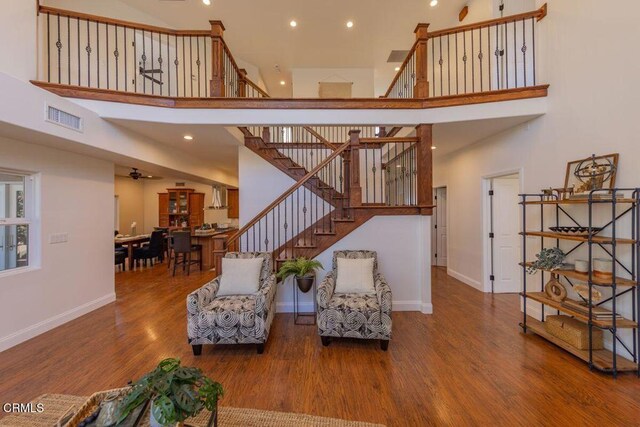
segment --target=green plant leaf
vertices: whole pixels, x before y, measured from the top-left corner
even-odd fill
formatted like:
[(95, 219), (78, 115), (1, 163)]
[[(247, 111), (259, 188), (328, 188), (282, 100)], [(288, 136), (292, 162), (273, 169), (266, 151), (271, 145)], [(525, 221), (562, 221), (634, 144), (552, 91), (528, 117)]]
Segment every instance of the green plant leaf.
[(173, 403), (169, 397), (163, 395), (157, 397), (153, 402), (152, 410), (152, 414), (156, 421), (161, 424), (164, 425), (172, 424), (177, 422), (176, 417), (176, 412), (175, 407)]
[(177, 385), (175, 383), (172, 387), (172, 392), (176, 402), (178, 406), (188, 413), (193, 413), (195, 410), (199, 401), (199, 395), (192, 385), (187, 384)]
[(323, 269), (322, 265), (319, 261), (315, 260), (308, 260), (302, 257), (297, 259), (293, 260), (286, 261), (281, 267), (278, 272), (277, 277), (283, 280), (291, 276), (306, 276), (312, 273), (317, 269)]
[(165, 372), (169, 372), (174, 370), (178, 367), (180, 366), (180, 360), (176, 358), (169, 358), (163, 360), (158, 364), (158, 368), (163, 371)]

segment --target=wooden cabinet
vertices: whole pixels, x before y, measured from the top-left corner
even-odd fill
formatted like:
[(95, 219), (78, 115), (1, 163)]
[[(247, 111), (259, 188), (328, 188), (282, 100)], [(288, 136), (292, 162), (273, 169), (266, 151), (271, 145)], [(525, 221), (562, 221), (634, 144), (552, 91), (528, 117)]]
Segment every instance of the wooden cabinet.
[(233, 189), (229, 188), (227, 191), (228, 219), (239, 219), (239, 189)]
[(182, 222), (187, 222), (188, 227), (200, 227), (204, 222), (204, 193), (197, 193), (194, 189), (182, 188), (169, 188), (166, 193), (159, 193), (159, 227), (181, 227)]

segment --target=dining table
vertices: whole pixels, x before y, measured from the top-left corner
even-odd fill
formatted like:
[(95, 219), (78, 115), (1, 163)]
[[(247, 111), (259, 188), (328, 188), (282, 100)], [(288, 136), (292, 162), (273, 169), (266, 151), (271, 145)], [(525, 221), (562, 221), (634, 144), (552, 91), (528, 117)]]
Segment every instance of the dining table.
[(134, 267), (134, 259), (133, 254), (134, 248), (140, 247), (144, 243), (148, 242), (150, 239), (150, 234), (141, 234), (134, 236), (123, 236), (115, 237), (114, 242), (115, 244), (119, 244), (123, 246), (127, 246), (128, 256), (128, 263), (130, 272)]

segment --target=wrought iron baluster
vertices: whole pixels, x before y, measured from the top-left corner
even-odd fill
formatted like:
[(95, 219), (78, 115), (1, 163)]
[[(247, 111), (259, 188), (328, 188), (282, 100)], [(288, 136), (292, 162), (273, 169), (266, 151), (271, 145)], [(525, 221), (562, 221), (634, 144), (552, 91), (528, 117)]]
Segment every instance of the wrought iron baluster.
[(97, 21), (95, 22), (96, 26), (96, 75), (97, 87), (100, 88), (100, 51), (99, 30), (99, 22)]
[(181, 36), (182, 42), (182, 55), (183, 75), (183, 96), (187, 98), (186, 85), (186, 79), (187, 81), (186, 74), (186, 69), (185, 48), (185, 36)]
[(439, 57), (440, 77), (440, 95), (443, 96), (443, 70), (442, 45), (442, 37), (438, 37), (439, 39)]
[(474, 31), (472, 30), (470, 31), (471, 43), (471, 63), (472, 69), (471, 73), (472, 87), (472, 92), (476, 93), (475, 92), (475, 65), (474, 54), (475, 50), (474, 35)]
[(190, 73), (189, 77), (190, 85), (190, 95), (192, 98), (194, 94), (193, 87), (193, 42), (191, 34), (189, 37), (189, 45)]
[(90, 59), (92, 48), (91, 50), (90, 39), (90, 29), (89, 20), (87, 20), (87, 45), (85, 51), (86, 49), (87, 55), (87, 86), (90, 87), (91, 85), (91, 70)]
[(82, 85), (81, 84), (81, 52), (80, 41), (81, 37), (80, 28), (80, 20), (78, 17), (77, 22), (77, 50), (78, 62), (77, 60), (78, 68), (78, 86)]
[(451, 95), (451, 72), (450, 57), (451, 53), (450, 38), (450, 34), (447, 34), (447, 63), (448, 83), (448, 91), (447, 95)]
[(142, 77), (143, 85), (143, 93), (146, 93), (146, 73), (143, 71), (146, 70), (146, 58), (147, 60), (146, 51), (146, 41), (145, 32), (143, 28), (142, 33), (142, 35), (143, 51), (141, 59), (142, 59), (142, 66), (140, 70), (140, 73)]
[(517, 63), (517, 45), (516, 23), (514, 20), (513, 25), (513, 52), (514, 70), (515, 88), (519, 87), (518, 86), (518, 82)]
[(118, 27), (116, 23), (115, 28), (115, 42), (116, 46), (114, 51), (114, 55), (116, 63), (116, 90), (119, 90), (119, 58), (118, 37)]
[(47, 81), (51, 83), (51, 57), (50, 48), (51, 44), (50, 39), (50, 13), (47, 12), (47, 21), (46, 19), (47, 25)]
[[(153, 31), (150, 32), (151, 62), (150, 67), (151, 87), (151, 91), (152, 95), (155, 94), (155, 81), (156, 79), (155, 74), (156, 76), (154, 65), (155, 60), (154, 49), (154, 44)], [(147, 70), (145, 68), (145, 75), (147, 74)]]
[(496, 83), (497, 89), (501, 89), (502, 88), (500, 74), (500, 67), (499, 65), (500, 61), (499, 32), (499, 24), (496, 24), (495, 29), (495, 52), (494, 52), (496, 63)]
[(61, 82), (61, 51), (63, 46), (62, 46), (60, 30), (60, 14), (57, 14), (57, 39), (56, 43), (58, 62), (58, 84), (62, 83)]
[(109, 24), (105, 22), (106, 40), (106, 73), (107, 85), (107, 89), (110, 89), (110, 76), (109, 65), (110, 59), (109, 61), (110, 56), (109, 47)]
[(466, 40), (466, 31), (463, 31), (463, 54), (462, 61), (463, 59), (464, 77), (464, 93), (467, 93), (467, 61)]
[(67, 62), (68, 84), (71, 85), (71, 34), (70, 36), (71, 28), (70, 21), (71, 17), (67, 16), (67, 57), (68, 61)]
[(480, 72), (480, 90), (482, 93), (483, 89), (483, 71), (482, 62), (483, 58), (482, 41), (482, 30), (481, 28), (478, 30), (479, 34), (479, 51), (478, 55)]
[(526, 55), (527, 50), (526, 39), (526, 28), (525, 19), (522, 19), (522, 31), (523, 43), (521, 49), (523, 57), (523, 86), (527, 87), (527, 76)]
[(200, 38), (198, 35), (196, 38), (197, 58), (196, 62), (197, 66), (198, 84), (198, 97), (201, 97), (201, 77), (200, 68), (201, 64), (200, 57)]

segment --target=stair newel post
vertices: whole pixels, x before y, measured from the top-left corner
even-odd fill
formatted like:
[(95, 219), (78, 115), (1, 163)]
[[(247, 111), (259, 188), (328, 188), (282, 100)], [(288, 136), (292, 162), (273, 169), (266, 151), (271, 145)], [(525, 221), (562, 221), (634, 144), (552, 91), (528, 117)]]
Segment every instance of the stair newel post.
[(213, 251), (214, 259), (215, 277), (219, 276), (222, 272), (222, 259), (228, 250), (227, 245), (228, 235), (222, 234), (224, 235), (213, 236)]
[(349, 171), (349, 207), (357, 207), (362, 205), (362, 190), (360, 182), (360, 163), (359, 158), (360, 134), (360, 130), (351, 130), (349, 133), (350, 139), (349, 162), (349, 168), (344, 169)]
[(269, 143), (270, 141), (270, 131), (269, 127), (264, 127), (262, 131), (262, 138), (264, 143)]
[(238, 87), (238, 97), (243, 98), (247, 97), (246, 93), (247, 83), (247, 73), (246, 69), (239, 69), (238, 72), (239, 76)]
[(422, 124), (416, 127), (416, 134), (419, 140), (416, 145), (416, 163), (417, 169), (416, 173), (417, 177), (417, 202), (421, 209), (422, 214), (431, 215), (432, 208), (421, 208), (427, 206), (431, 206), (433, 202), (432, 189), (432, 124)]
[(211, 97), (225, 97), (224, 78), (225, 69), (224, 64), (224, 46), (223, 35), (225, 28), (221, 21), (211, 20), (213, 21), (209, 21), (211, 26), (211, 41), (212, 79), (210, 83), (210, 89)]
[(427, 46), (428, 38), (428, 30), (429, 24), (421, 23), (417, 25), (415, 32), (416, 36), (415, 61), (415, 72), (416, 72), (413, 98), (429, 98), (428, 66), (428, 50)]

